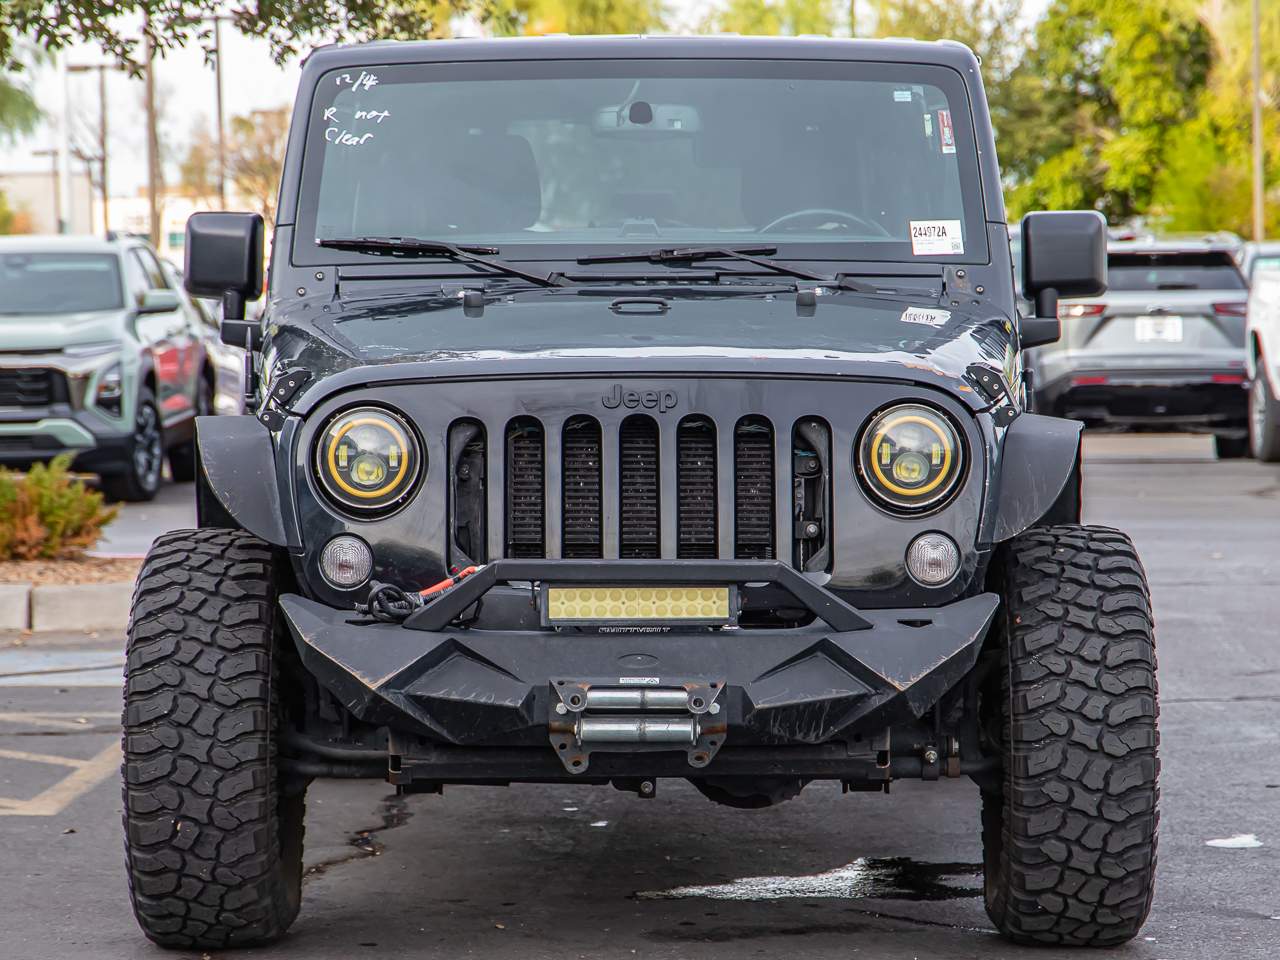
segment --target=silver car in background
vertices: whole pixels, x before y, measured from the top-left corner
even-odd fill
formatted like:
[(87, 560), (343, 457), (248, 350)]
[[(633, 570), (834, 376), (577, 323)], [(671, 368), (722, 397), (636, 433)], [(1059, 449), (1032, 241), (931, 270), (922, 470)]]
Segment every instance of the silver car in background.
[(1120, 429), (1188, 431), (1213, 434), (1219, 457), (1239, 457), (1248, 453), (1245, 330), (1247, 284), (1235, 260), (1238, 242), (1214, 238), (1205, 240), (1113, 240), (1108, 249), (1108, 290), (1104, 296), (1061, 301), (1062, 338), (1056, 343), (1036, 350), (1031, 361), (1037, 411), (1085, 421), (1088, 425)]

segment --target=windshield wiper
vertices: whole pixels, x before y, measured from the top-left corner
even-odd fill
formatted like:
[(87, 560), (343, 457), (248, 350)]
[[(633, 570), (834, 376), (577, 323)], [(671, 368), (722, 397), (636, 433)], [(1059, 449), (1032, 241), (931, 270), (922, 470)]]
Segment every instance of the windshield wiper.
[(743, 247), (697, 247), (658, 248), (629, 254), (600, 255), (578, 258), (578, 264), (641, 262), (649, 262), (661, 264), (676, 263), (690, 263), (712, 259), (734, 259), (760, 266), (772, 272), (833, 285), (858, 292), (871, 293), (876, 292), (874, 288), (842, 276), (831, 276), (801, 269), (767, 257), (778, 252), (775, 246)]
[(508, 275), (519, 277), (541, 286), (552, 287), (565, 285), (566, 281), (558, 276), (528, 272), (504, 261), (487, 256), (499, 253), (498, 248), (486, 246), (457, 245), (443, 241), (406, 237), (367, 237), (317, 239), (316, 244), (321, 247), (385, 256), (413, 258), (442, 257), (462, 262), (477, 263)]

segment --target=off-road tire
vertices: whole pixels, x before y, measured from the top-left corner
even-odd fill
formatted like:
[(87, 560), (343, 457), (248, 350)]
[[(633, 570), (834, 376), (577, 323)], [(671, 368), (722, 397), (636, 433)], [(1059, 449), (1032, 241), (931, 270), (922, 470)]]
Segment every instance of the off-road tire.
[(1003, 787), (982, 797), (986, 911), (1000, 932), (1017, 943), (1109, 947), (1132, 939), (1143, 926), (1153, 897), (1158, 825), (1158, 709), (1154, 639), (1148, 584), (1131, 541), (1119, 531), (1097, 526), (1061, 525), (1031, 529), (1008, 543), (1002, 568), (1004, 604), (999, 677), (989, 687), (1002, 716)]
[(281, 650), (275, 624), (276, 589), (271, 549), (260, 540), (235, 529), (173, 531), (155, 541), (137, 581), (128, 633), (124, 715), (123, 814), (128, 878), (135, 916), (146, 935), (161, 946), (201, 950), (268, 943), (283, 935), (297, 915), (300, 899), (304, 798), (301, 786), (284, 780), (278, 767), (277, 730), (281, 722)]
[(1280, 402), (1271, 389), (1267, 373), (1263, 367), (1263, 360), (1259, 356), (1255, 377), (1250, 389), (1250, 445), (1253, 458), (1263, 462), (1280, 462)]
[(1216, 457), (1221, 460), (1242, 458), (1248, 456), (1250, 451), (1250, 442), (1248, 436), (1234, 436), (1214, 434), (1214, 447)]

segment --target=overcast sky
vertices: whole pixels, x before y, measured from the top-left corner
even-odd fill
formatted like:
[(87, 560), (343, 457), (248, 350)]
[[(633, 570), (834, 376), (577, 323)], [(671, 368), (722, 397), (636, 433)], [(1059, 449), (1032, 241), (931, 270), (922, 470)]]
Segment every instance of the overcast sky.
[[(200, 123), (212, 132), (215, 114), (215, 75), (198, 47), (171, 52), (156, 68), (158, 95), (163, 107), (159, 136), (171, 170), (184, 154), (194, 126)], [(241, 35), (225, 26), (222, 35), (224, 67), (224, 102), (227, 118), (257, 109), (288, 106), (294, 98), (299, 70), (296, 60), (280, 68), (272, 61), (266, 41)], [(146, 179), (143, 83), (120, 73), (108, 73), (110, 188), (113, 196), (135, 193), (143, 187)], [(36, 132), (12, 145), (0, 145), (0, 172), (50, 169), (49, 157), (35, 157), (32, 152), (56, 146), (57, 118), (62, 112), (62, 83), (53, 67), (31, 71), (30, 80), (46, 120)], [(97, 153), (98, 117), (97, 73), (74, 74), (69, 78), (73, 144), (90, 153)], [(667, 0), (677, 29), (687, 29), (705, 16), (707, 0)], [(104, 59), (95, 47), (84, 46), (71, 49), (66, 56), (70, 64), (96, 64)], [(1024, 0), (1024, 16), (1037, 16), (1049, 0)], [(75, 161), (74, 170), (83, 171), (83, 164)]]

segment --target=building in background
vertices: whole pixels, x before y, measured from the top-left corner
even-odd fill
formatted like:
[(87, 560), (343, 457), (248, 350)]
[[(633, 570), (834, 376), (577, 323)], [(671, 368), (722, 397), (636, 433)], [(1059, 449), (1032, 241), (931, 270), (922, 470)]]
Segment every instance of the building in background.
[[(53, 170), (41, 171), (0, 172), (0, 192), (4, 197), (6, 208), (14, 214), (24, 233), (58, 233), (59, 207), (58, 178)], [(102, 222), (98, 203), (89, 176), (84, 170), (72, 170), (70, 187), (71, 207), (68, 218), (68, 233), (86, 234), (99, 232)]]

